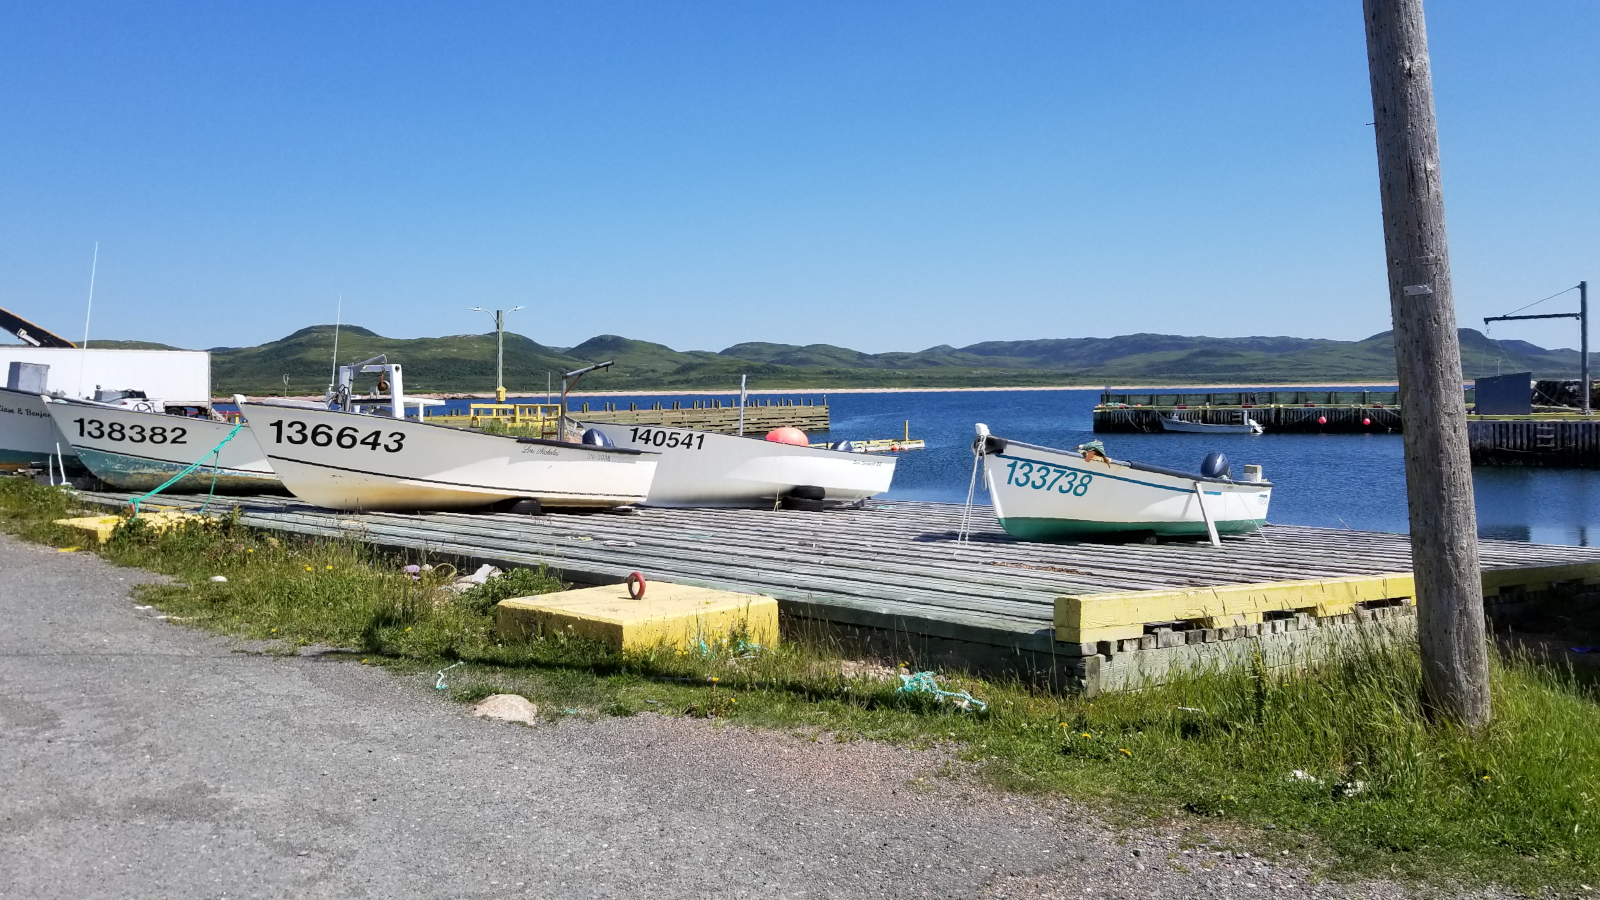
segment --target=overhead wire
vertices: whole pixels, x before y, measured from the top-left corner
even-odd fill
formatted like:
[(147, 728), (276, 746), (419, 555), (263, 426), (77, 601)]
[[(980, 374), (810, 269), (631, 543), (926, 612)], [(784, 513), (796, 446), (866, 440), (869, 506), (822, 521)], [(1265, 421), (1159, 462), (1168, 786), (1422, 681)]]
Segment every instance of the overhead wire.
[[(1538, 305), (1572, 291), (1579, 289), (1579, 285), (1575, 285), (1533, 302), (1503, 315), (1509, 316)], [(1493, 322), (1485, 321), (1485, 336), (1491, 340), (1502, 354), (1502, 358), (1510, 356), (1499, 340), (1492, 335)], [(1497, 374), (1499, 368), (1497, 359)]]

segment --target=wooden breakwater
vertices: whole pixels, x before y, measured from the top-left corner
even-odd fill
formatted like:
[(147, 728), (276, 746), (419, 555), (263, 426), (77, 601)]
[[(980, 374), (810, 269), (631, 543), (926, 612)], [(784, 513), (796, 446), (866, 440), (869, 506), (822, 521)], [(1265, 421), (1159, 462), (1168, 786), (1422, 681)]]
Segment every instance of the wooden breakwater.
[[(1020, 543), (1000, 530), (985, 506), (976, 509), (969, 543), (959, 543), (961, 505), (884, 500), (819, 512), (760, 509), (627, 509), (601, 513), (555, 513), (534, 517), (497, 513), (343, 513), (320, 509), (286, 497), (257, 497), (211, 503), (209, 515), (238, 515), (242, 525), (286, 533), (361, 541), (422, 561), (553, 567), (566, 582), (618, 583), (637, 570), (648, 579), (774, 596), (790, 635), (823, 633), (860, 656), (925, 666), (1018, 674), (1033, 681), (1091, 693), (1135, 687), (1197, 663), (1247, 661), (1258, 648), (1269, 665), (1293, 665), (1370, 625), (1405, 625), (1411, 615), (1410, 541), (1403, 535), (1272, 525), (1259, 534), (1225, 537), (1220, 547), (1188, 542), (1156, 544)], [(1492, 605), (1593, 594), (1600, 583), (1600, 550), (1488, 540), (1479, 543), (1486, 592)], [(125, 507), (131, 494), (83, 493), (85, 502)], [(198, 510), (205, 498), (163, 498), (166, 508)]]
[(1531, 415), (1533, 416), (1469, 417), (1468, 426), (1469, 447), (1473, 464), (1507, 466), (1546, 466), (1600, 468), (1600, 418), (1575, 416)]
[(1403, 429), (1397, 391), (1340, 391), (1264, 390), (1124, 393), (1104, 392), (1092, 415), (1095, 433), (1155, 433), (1163, 431), (1161, 417), (1207, 424), (1232, 425), (1254, 420), (1272, 433), (1398, 433)]
[[(740, 408), (736, 402), (709, 399), (705, 400), (656, 402), (647, 406), (632, 402), (627, 404), (600, 402), (569, 405), (568, 416), (580, 420), (632, 425), (678, 427), (728, 434), (738, 433), (740, 423)], [(779, 427), (792, 426), (809, 433), (828, 432), (831, 428), (829, 407), (825, 398), (820, 401), (808, 398), (752, 401), (742, 409), (745, 434), (761, 434)], [(429, 416), (429, 422), (467, 427), (479, 424), (472, 416)], [(536, 420), (514, 422), (520, 425), (538, 424)], [(552, 422), (548, 430), (553, 434), (556, 428)]]

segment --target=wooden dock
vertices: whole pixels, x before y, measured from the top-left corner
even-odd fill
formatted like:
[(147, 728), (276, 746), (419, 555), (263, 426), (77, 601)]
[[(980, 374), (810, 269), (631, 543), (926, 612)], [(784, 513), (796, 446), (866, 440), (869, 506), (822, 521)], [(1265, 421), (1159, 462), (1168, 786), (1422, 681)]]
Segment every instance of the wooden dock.
[[(569, 406), (568, 416), (580, 420), (631, 425), (679, 427), (728, 434), (738, 433), (741, 411), (737, 404), (709, 398), (708, 400), (657, 402), (642, 409), (636, 401), (625, 406), (611, 402), (585, 403)], [(796, 400), (785, 398), (775, 401), (751, 401), (744, 409), (745, 434), (762, 434), (778, 427), (793, 426), (809, 433), (828, 432), (831, 428), (829, 407), (824, 397), (820, 402), (807, 398)], [(476, 424), (469, 415), (429, 416), (429, 422), (466, 427)], [(555, 430), (553, 423), (548, 430), (553, 434)]]
[(1536, 414), (1525, 416), (1468, 416), (1469, 446), (1473, 465), (1523, 466), (1600, 467), (1600, 418), (1577, 415)]
[[(956, 542), (963, 508), (955, 504), (883, 501), (823, 511), (637, 509), (595, 513), (555, 513), (534, 517), (487, 513), (337, 513), (282, 497), (254, 497), (213, 504), (212, 512), (227, 513), (237, 504), (244, 525), (282, 532), (353, 539), (423, 557), (514, 566), (550, 565), (568, 582), (615, 583), (637, 570), (650, 579), (773, 596), (790, 625), (816, 625), (879, 657), (1023, 674), (1029, 678), (1091, 691), (1131, 684), (1130, 661), (1155, 659), (1161, 651), (1405, 613), (1411, 596), (1409, 539), (1402, 535), (1271, 525), (1258, 534), (1225, 538), (1219, 548), (1205, 543), (1051, 545), (1015, 541), (997, 527), (987, 506), (974, 508), (970, 543)], [(1600, 549), (1481, 541), (1487, 592), (1502, 600), (1554, 591), (1585, 591), (1600, 583)], [(83, 494), (90, 503), (126, 505), (128, 494)], [(200, 500), (172, 497), (164, 506), (192, 510)]]
[(1203, 392), (1103, 393), (1092, 415), (1095, 433), (1154, 433), (1163, 431), (1160, 416), (1207, 424), (1241, 424), (1249, 418), (1273, 433), (1399, 433), (1403, 425), (1397, 391), (1261, 391)]

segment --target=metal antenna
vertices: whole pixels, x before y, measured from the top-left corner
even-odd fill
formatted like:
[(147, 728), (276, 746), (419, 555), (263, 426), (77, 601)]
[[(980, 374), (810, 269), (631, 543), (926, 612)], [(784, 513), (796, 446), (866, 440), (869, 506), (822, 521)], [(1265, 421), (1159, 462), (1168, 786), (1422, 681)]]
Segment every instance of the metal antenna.
[(342, 294), (340, 294), (336, 308), (336, 322), (334, 336), (332, 366), (330, 377), (330, 393), (333, 389), (338, 379), (338, 343), (340, 326), (342, 322)]
[[(82, 349), (87, 352), (89, 342), (90, 324), (92, 313), (92, 303), (94, 286), (97, 270), (98, 248), (98, 242), (95, 242), (91, 271), (91, 279), (89, 287), (88, 303), (86, 311), (85, 331)], [(83, 385), (86, 362), (86, 352), (80, 355), (80, 376), (78, 388), (80, 396), (88, 396), (83, 389)]]

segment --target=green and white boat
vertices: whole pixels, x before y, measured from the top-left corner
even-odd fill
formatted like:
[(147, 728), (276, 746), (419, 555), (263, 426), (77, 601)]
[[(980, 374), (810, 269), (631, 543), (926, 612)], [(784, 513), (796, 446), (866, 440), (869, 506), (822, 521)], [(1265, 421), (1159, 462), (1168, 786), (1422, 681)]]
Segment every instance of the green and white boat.
[(1234, 481), (1225, 456), (1217, 452), (1208, 455), (1200, 473), (1191, 473), (1109, 458), (1096, 443), (1065, 451), (1013, 441), (990, 434), (984, 424), (978, 424), (975, 446), (998, 521), (1007, 533), (1022, 540), (1049, 542), (1123, 536), (1204, 537), (1215, 534), (1242, 534), (1257, 530), (1265, 523), (1273, 484), (1261, 479), (1259, 466), (1246, 466), (1245, 479)]

